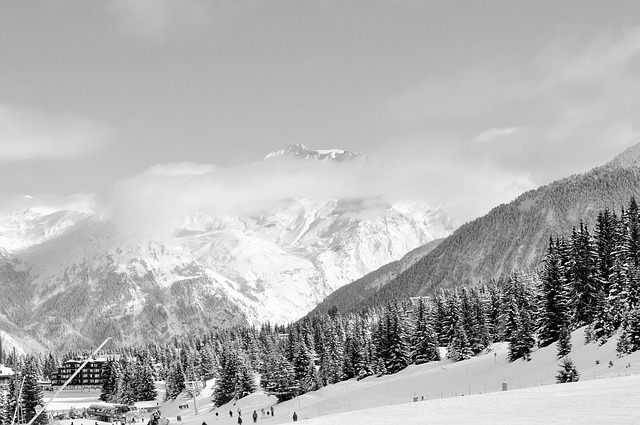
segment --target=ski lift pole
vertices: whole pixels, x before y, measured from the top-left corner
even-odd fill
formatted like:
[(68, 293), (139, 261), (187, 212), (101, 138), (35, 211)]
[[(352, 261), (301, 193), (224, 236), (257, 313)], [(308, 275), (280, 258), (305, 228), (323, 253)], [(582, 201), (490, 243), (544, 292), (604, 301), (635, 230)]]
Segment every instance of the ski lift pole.
[(19, 390), (18, 396), (16, 400), (16, 408), (14, 412), (13, 418), (11, 424), (13, 425), (15, 422), (18, 411), (21, 405), (20, 401), (21, 399), (23, 387), (25, 381), (25, 377), (24, 376)]
[(194, 414), (198, 416), (198, 409), (196, 395), (197, 387), (197, 383), (200, 381), (188, 381), (184, 384), (189, 386), (189, 391), (191, 394), (193, 399), (194, 407)]
[(40, 414), (45, 411), (47, 406), (57, 397), (85, 366), (90, 361), (92, 357), (96, 355), (109, 340), (111, 340), (111, 337), (107, 337), (98, 348), (97, 347), (94, 351), (81, 365), (71, 376), (60, 388), (45, 404), (41, 409), (36, 409), (36, 413), (28, 423), (27, 425), (32, 425), (33, 423)]
[(194, 392), (192, 393), (194, 405), (194, 414), (197, 415), (198, 415), (198, 410), (196, 394), (195, 388), (194, 387)]

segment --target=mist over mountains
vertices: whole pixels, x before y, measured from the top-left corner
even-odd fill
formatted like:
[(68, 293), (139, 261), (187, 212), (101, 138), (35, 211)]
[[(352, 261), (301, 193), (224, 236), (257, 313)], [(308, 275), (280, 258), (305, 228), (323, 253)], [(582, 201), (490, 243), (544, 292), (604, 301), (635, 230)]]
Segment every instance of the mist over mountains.
[[(148, 206), (150, 227), (132, 230), (117, 217), (97, 212), (42, 209), (10, 210), (0, 218), (0, 283), (4, 296), (0, 303), (0, 322), (11, 338), (26, 345), (65, 348), (89, 346), (108, 335), (125, 344), (147, 339), (166, 340), (174, 334), (268, 321), (281, 323), (297, 319), (311, 311), (325, 311), (334, 306), (345, 312), (409, 296), (430, 294), (439, 288), (486, 281), (519, 269), (536, 268), (551, 234), (568, 234), (579, 219), (591, 225), (598, 210), (607, 207), (615, 211), (640, 192), (640, 146), (634, 146), (603, 166), (529, 191), (456, 229), (448, 212), (416, 202), (390, 201), (378, 196), (356, 198), (316, 196), (279, 198), (278, 202), (266, 202), (273, 194), (257, 201), (259, 208), (212, 209), (206, 200), (163, 209), (158, 205)], [(367, 157), (340, 150), (312, 151), (299, 144), (270, 154), (258, 164), (283, 170), (301, 166), (341, 175), (349, 167), (361, 167)], [(201, 178), (212, 172), (211, 167), (188, 165), (153, 168), (137, 177), (147, 185), (149, 176), (181, 181), (179, 186), (166, 188), (170, 192), (193, 183), (192, 194), (205, 187)], [(171, 231), (148, 232), (159, 225)], [(139, 223), (143, 215), (128, 223)]]
[[(187, 192), (172, 205), (152, 202), (135, 217), (123, 217), (126, 208), (111, 215), (99, 212), (42, 209), (10, 210), (0, 217), (0, 288), (5, 295), (0, 303), (0, 324), (12, 338), (26, 346), (43, 345), (60, 349), (91, 346), (109, 336), (122, 343), (167, 339), (176, 334), (239, 325), (291, 321), (303, 316), (331, 292), (431, 241), (448, 235), (455, 227), (446, 212), (417, 202), (388, 201), (380, 197), (340, 198), (312, 191), (308, 196), (275, 197), (274, 192), (252, 205), (234, 205), (229, 209), (207, 196), (214, 183), (207, 177), (216, 171), (209, 167), (186, 164), (153, 168), (138, 176), (125, 194), (123, 189), (118, 196), (138, 196), (138, 202), (147, 202), (149, 192), (165, 190), (171, 194), (183, 189)], [(326, 175), (349, 173), (348, 167), (359, 166), (365, 156), (340, 150), (312, 151), (297, 144), (268, 156), (258, 167), (285, 169), (305, 167)]]

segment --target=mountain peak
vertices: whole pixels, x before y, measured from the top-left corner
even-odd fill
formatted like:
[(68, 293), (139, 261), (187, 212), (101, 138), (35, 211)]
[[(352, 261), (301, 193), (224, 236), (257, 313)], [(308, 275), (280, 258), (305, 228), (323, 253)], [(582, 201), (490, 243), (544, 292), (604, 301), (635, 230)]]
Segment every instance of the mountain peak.
[(640, 167), (640, 144), (636, 144), (628, 148), (613, 159), (607, 165), (615, 167), (624, 168)]
[(295, 158), (305, 160), (312, 160), (326, 162), (340, 162), (356, 160), (366, 160), (364, 153), (356, 153), (339, 149), (315, 150), (307, 148), (304, 144), (298, 143), (292, 143), (285, 148), (278, 151), (272, 152), (265, 156), (264, 160), (269, 160), (286, 157), (291, 158)]

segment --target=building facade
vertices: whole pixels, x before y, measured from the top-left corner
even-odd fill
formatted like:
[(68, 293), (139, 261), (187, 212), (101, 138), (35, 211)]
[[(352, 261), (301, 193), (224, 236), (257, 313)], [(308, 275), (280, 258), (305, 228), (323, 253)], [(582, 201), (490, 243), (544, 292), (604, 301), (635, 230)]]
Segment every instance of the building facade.
[(15, 374), (13, 370), (1, 364), (0, 365), (0, 388), (4, 388), (8, 389), (10, 381), (14, 378)]
[[(69, 384), (67, 388), (100, 388), (102, 384), (102, 369), (107, 360), (101, 357), (97, 359), (91, 359), (86, 365), (73, 379)], [(78, 369), (86, 359), (76, 358), (67, 361), (60, 367), (58, 367), (57, 371), (52, 378), (52, 386), (62, 386)]]

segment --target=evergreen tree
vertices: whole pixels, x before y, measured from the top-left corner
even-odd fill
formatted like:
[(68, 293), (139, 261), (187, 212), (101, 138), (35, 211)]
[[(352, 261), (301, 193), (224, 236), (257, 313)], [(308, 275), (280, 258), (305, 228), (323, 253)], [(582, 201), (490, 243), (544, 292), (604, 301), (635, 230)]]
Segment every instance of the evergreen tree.
[(126, 404), (130, 405), (135, 403), (137, 400), (137, 394), (136, 375), (134, 367), (131, 361), (126, 361), (123, 366), (118, 383), (118, 392), (117, 397), (118, 403)]
[(550, 239), (546, 255), (543, 261), (543, 266), (541, 275), (540, 302), (540, 312), (538, 324), (538, 335), (540, 342), (540, 346), (544, 347), (559, 339), (562, 333), (569, 329), (570, 325), (570, 316), (569, 293), (568, 283), (565, 279), (565, 274), (560, 256), (559, 247), (557, 243)]
[(488, 323), (487, 327), (489, 334), (490, 341), (498, 341), (502, 338), (504, 331), (503, 325), (501, 320), (503, 307), (502, 306), (502, 299), (503, 301), (502, 291), (497, 280), (493, 280), (487, 287), (487, 291), (489, 299), (486, 317)]
[(529, 360), (529, 356), (534, 345), (535, 341), (533, 337), (534, 327), (534, 317), (535, 311), (534, 307), (533, 296), (523, 276), (517, 271), (508, 281), (505, 286), (504, 297), (504, 303), (505, 338), (509, 343), (509, 360), (512, 361), (519, 358)]
[(488, 326), (488, 320), (486, 312), (485, 302), (478, 288), (471, 288), (470, 293), (469, 307), (470, 309), (468, 322), (472, 335), (470, 339), (471, 348), (474, 354), (480, 353), (483, 350), (488, 346), (491, 339)]
[(238, 369), (238, 357), (228, 349), (221, 352), (219, 378), (216, 382), (213, 399), (214, 398), (215, 405), (220, 406), (232, 400), (236, 392), (236, 377)]
[(575, 382), (579, 381), (579, 374), (575, 365), (573, 361), (569, 357), (565, 357), (560, 364), (561, 368), (556, 376), (556, 382), (558, 383)]
[(150, 365), (140, 361), (136, 365), (135, 377), (136, 395), (136, 401), (150, 401), (155, 400), (158, 394), (155, 384), (153, 371)]
[(185, 377), (182, 369), (182, 365), (180, 361), (176, 359), (169, 367), (166, 382), (166, 399), (174, 399), (182, 393), (186, 389), (185, 382)]
[(403, 308), (397, 302), (389, 305), (385, 320), (388, 331), (387, 336), (385, 366), (388, 373), (393, 374), (405, 368), (410, 362), (411, 354), (409, 348), (406, 315)]
[(357, 345), (356, 346), (358, 353), (355, 365), (358, 380), (362, 379), (375, 373), (374, 368), (375, 355), (374, 345), (372, 339), (372, 333), (369, 328), (366, 317), (357, 317), (355, 329)]
[(8, 419), (8, 423), (12, 423), (11, 422), (15, 416), (18, 405), (18, 396), (19, 390), (21, 383), (22, 378), (20, 375), (16, 374), (13, 379), (10, 380), (6, 400), (6, 404), (5, 408)]
[(345, 335), (341, 315), (335, 310), (324, 323), (324, 331), (322, 337), (322, 341), (323, 351), (321, 355), (320, 375), (324, 385), (327, 385), (339, 382), (344, 378), (344, 363), (345, 349), (344, 345)]
[(416, 306), (412, 339), (413, 352), (413, 363), (420, 364), (436, 360), (440, 360), (440, 358), (436, 335), (432, 325), (432, 319), (424, 299), (420, 297)]
[(235, 377), (234, 397), (238, 399), (242, 398), (254, 392), (255, 390), (255, 386), (252, 372), (250, 366), (247, 361), (246, 361), (239, 357), (238, 362), (238, 366)]
[(0, 423), (4, 424), (8, 424), (12, 421), (12, 416), (9, 410), (9, 401), (8, 392), (0, 388)]
[(313, 366), (314, 360), (311, 351), (303, 338), (298, 338), (295, 343), (293, 359), (293, 364), (295, 379), (299, 382), (303, 381), (308, 377), (309, 369)]
[(299, 388), (298, 384), (295, 379), (294, 371), (292, 366), (282, 354), (277, 354), (269, 360), (270, 363), (267, 374), (262, 376), (262, 384), (269, 394), (275, 395), (279, 402), (289, 400), (297, 395)]
[[(23, 420), (28, 423), (36, 414), (36, 406), (44, 406), (43, 397), (43, 392), (37, 382), (38, 380), (37, 368), (33, 359), (27, 362), (24, 375), (24, 381), (22, 393), (22, 406), (24, 415)], [(48, 418), (46, 414), (39, 414), (33, 423), (36, 425), (44, 425), (48, 424)]]
[(582, 326), (591, 323), (595, 316), (596, 298), (598, 293), (601, 289), (597, 277), (597, 263), (596, 250), (589, 232), (588, 227), (581, 222), (578, 231), (574, 229), (572, 237), (571, 262), (572, 292), (572, 303), (574, 306), (574, 322), (575, 326)]
[(57, 363), (53, 355), (54, 354), (49, 353), (45, 360), (44, 364), (43, 365), (43, 377), (50, 380), (52, 377), (57, 371)]
[(595, 238), (596, 256), (597, 260), (596, 273), (596, 277), (599, 282), (599, 286), (602, 290), (604, 294), (608, 294), (610, 289), (610, 278), (613, 271), (616, 248), (616, 237), (617, 219), (615, 215), (611, 213), (608, 209), (605, 209), (598, 214), (596, 223)]
[(621, 328), (617, 345), (617, 351), (622, 354), (626, 354), (631, 353), (640, 349), (640, 309), (636, 308), (627, 312), (624, 317)]
[(454, 330), (460, 319), (461, 312), (461, 302), (457, 290), (454, 289), (447, 294), (445, 304), (446, 312), (443, 318), (442, 329), (444, 339), (440, 344), (448, 345), (451, 341), (454, 335)]
[(118, 364), (111, 358), (104, 363), (101, 374), (102, 384), (102, 390), (99, 398), (101, 401), (108, 402), (115, 400), (117, 393), (117, 383), (119, 379), (119, 375)]
[(558, 350), (557, 353), (557, 359), (560, 359), (570, 354), (572, 348), (571, 339), (571, 334), (568, 328), (564, 328), (560, 330), (557, 345)]
[(205, 381), (213, 379), (217, 376), (217, 368), (215, 354), (212, 349), (210, 345), (207, 344), (199, 351), (201, 360), (200, 365), (199, 376), (203, 377)]
[(622, 251), (624, 258), (628, 263), (633, 264), (636, 268), (640, 267), (640, 217), (639, 208), (637, 203), (635, 197), (632, 197), (628, 207), (622, 218), (625, 229), (622, 240)]
[(438, 345), (446, 345), (448, 341), (444, 328), (445, 318), (447, 310), (445, 302), (445, 296), (443, 291), (439, 291), (433, 298), (434, 321), (433, 325), (438, 339)]
[(347, 321), (345, 325), (345, 344), (344, 342), (345, 351), (343, 367), (343, 371), (344, 375), (343, 379), (348, 379), (352, 378), (356, 376), (356, 370), (355, 366), (358, 361), (359, 350), (357, 346), (357, 340), (355, 334), (350, 328), (351, 324)]
[(463, 325), (463, 320), (461, 317), (454, 328), (453, 335), (447, 348), (447, 358), (456, 361), (467, 360), (473, 356), (473, 352), (470, 343)]

